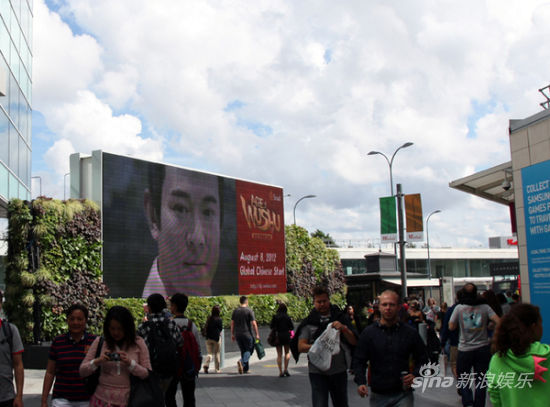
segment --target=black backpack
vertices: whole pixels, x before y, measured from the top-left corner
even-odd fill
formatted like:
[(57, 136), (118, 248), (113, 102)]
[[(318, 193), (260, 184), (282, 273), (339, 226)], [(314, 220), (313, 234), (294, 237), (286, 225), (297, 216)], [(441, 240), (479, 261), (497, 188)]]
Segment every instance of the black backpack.
[(172, 377), (176, 375), (178, 366), (178, 353), (176, 344), (174, 339), (172, 336), (168, 325), (170, 321), (166, 320), (161, 322), (147, 322), (145, 323), (148, 328), (147, 339), (152, 370), (162, 378)]

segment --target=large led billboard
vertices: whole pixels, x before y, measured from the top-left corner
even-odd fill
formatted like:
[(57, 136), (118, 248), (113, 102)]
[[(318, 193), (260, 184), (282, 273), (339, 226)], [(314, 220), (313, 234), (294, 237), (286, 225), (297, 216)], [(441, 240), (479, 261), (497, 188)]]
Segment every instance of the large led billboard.
[(102, 181), (103, 265), (104, 279), (113, 297), (145, 297), (154, 292), (169, 295), (178, 292), (200, 296), (235, 294), (258, 294), (286, 292), (283, 202), (283, 192), (281, 188), (107, 153), (102, 153)]

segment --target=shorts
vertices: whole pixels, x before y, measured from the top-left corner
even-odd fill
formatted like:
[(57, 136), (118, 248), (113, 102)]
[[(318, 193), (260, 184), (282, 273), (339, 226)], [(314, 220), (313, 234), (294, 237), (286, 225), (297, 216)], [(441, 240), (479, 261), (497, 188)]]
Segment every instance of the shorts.
[(66, 399), (60, 398), (55, 398), (53, 399), (52, 400), (52, 407), (87, 407), (91, 404), (89, 400), (81, 401), (70, 401)]

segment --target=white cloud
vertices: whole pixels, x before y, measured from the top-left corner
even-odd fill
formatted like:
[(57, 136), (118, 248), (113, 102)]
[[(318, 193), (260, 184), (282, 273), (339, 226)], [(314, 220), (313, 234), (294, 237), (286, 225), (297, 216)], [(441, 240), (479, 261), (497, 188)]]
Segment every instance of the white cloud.
[[(284, 186), (293, 196), (287, 200), (287, 211), (301, 195), (313, 193), (319, 197), (303, 206), (299, 222), (312, 230), (321, 229), (335, 237), (378, 237), (378, 196), (388, 194), (388, 165), (382, 157), (365, 155), (372, 149), (390, 154), (406, 140), (415, 145), (398, 153), (393, 168), (394, 181), (403, 184), (405, 192), (421, 192), (425, 209), (443, 209), (447, 226), (433, 244), (487, 244), (488, 233), (507, 233), (508, 209), (449, 189), (449, 181), (509, 160), (507, 121), (536, 113), (540, 99), (536, 91), (548, 81), (546, 69), (550, 51), (540, 45), (550, 29), (546, 23), (550, 8), (541, 1), (504, 1), (427, 2), (357, 2), (353, 3), (272, 1), (226, 3), (212, 0), (177, 2), (77, 0), (61, 2), (60, 15), (86, 35), (75, 35), (56, 13), (48, 12), (42, 1), (36, 1), (35, 107), (45, 114), (49, 128), (59, 136), (46, 158), (53, 163), (55, 152), (66, 154), (69, 145), (82, 152), (100, 149), (157, 159), (166, 155), (175, 163)], [(242, 106), (232, 110), (226, 107), (237, 100)]]

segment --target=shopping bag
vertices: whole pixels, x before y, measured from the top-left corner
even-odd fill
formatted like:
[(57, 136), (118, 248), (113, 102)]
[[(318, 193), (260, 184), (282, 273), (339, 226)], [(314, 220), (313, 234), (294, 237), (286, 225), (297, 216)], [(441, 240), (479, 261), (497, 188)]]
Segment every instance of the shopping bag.
[(263, 346), (259, 339), (256, 339), (254, 343), (254, 345), (258, 358), (261, 359), (265, 356), (265, 351)]
[(332, 323), (330, 323), (320, 336), (315, 340), (308, 353), (308, 360), (321, 371), (326, 371), (330, 369), (332, 360), (332, 356), (340, 352), (340, 332), (336, 329), (332, 328)]

